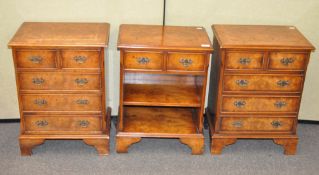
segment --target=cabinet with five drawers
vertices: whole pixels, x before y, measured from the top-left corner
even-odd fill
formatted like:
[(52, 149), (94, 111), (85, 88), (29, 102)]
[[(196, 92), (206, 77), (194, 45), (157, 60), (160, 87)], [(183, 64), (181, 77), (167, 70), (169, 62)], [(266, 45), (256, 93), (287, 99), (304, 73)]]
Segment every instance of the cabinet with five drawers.
[(23, 23), (9, 44), (13, 51), (21, 121), (19, 142), (22, 155), (31, 155), (32, 148), (37, 145), (41, 144), (47, 139), (79, 139), (90, 145), (95, 146), (100, 155), (106, 155), (109, 151), (109, 139), (110, 115), (111, 109), (105, 107), (104, 58), (104, 48), (108, 45), (109, 24), (105, 23)]
[(295, 154), (298, 140), (296, 129), (301, 98), (306, 71), (310, 53), (314, 48), (295, 27), (289, 26), (267, 26), (213, 25), (214, 37), (214, 53), (212, 59), (212, 63), (210, 87), (207, 116), (209, 122), (211, 138), (211, 154), (220, 154), (224, 146), (235, 143), (238, 138), (247, 138), (258, 139), (263, 138), (273, 139), (275, 143), (283, 146), (286, 154)]

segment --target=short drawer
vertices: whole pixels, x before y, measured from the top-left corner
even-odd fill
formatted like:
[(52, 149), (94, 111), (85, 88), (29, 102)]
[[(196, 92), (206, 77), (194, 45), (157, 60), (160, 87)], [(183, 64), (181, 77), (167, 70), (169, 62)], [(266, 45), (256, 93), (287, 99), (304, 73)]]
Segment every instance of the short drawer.
[(263, 52), (250, 52), (246, 51), (248, 52), (228, 52), (226, 53), (225, 62), (225, 67), (226, 71), (228, 69), (261, 69), (263, 64), (263, 60), (264, 54)]
[(24, 73), (19, 73), (19, 80), (20, 90), (100, 90), (101, 88), (100, 74), (95, 74), (89, 73), (91, 74), (83, 73), (77, 73), (55, 72), (22, 72)]
[(296, 121), (296, 118), (273, 117), (223, 117), (225, 118), (221, 118), (220, 130), (223, 131), (239, 131), (260, 132), (266, 131), (274, 132), (287, 132), (292, 131), (294, 126), (294, 122)]
[(164, 61), (163, 54), (159, 52), (125, 52), (124, 57), (124, 69), (127, 70), (152, 70), (154, 71), (163, 69), (163, 63)]
[(270, 97), (262, 96), (248, 96), (250, 97), (244, 96), (223, 96), (222, 103), (222, 112), (284, 112), (295, 113), (298, 111), (299, 105), (300, 97), (295, 96), (283, 97), (278, 97), (268, 96)]
[(57, 67), (56, 56), (56, 51), (52, 50), (19, 50), (15, 52), (15, 56), (16, 64), (17, 68), (29, 68), (34, 69), (55, 68)]
[(269, 56), (269, 64), (268, 68), (271, 70), (290, 70), (301, 71), (305, 70), (308, 62), (308, 54), (306, 53), (298, 53), (280, 52), (271, 52)]
[(64, 134), (69, 133), (71, 134), (90, 131), (101, 132), (102, 128), (102, 121), (101, 116), (85, 116), (81, 115), (77, 116), (61, 115), (48, 115), (44, 116), (38, 115), (28, 115), (24, 116), (25, 131), (30, 133), (35, 132), (35, 134), (39, 134), (47, 132), (59, 134)]
[(65, 68), (99, 68), (101, 67), (100, 58), (100, 53), (102, 53), (98, 50), (62, 50), (61, 53), (62, 63), (62, 67)]
[(24, 112), (33, 111), (43, 111), (41, 112), (50, 111), (66, 111), (64, 112), (71, 111), (81, 111), (96, 112), (101, 111), (101, 97), (100, 95), (90, 94), (46, 94), (42, 95), (26, 94), (22, 94), (21, 97), (23, 110)]
[(224, 86), (224, 91), (269, 91), (290, 92), (301, 92), (303, 83), (303, 76), (301, 75), (225, 75), (223, 80)]
[(202, 54), (192, 53), (170, 53), (168, 54), (167, 65), (167, 70), (170, 71), (205, 71), (205, 67), (206, 61), (205, 62), (206, 55)]

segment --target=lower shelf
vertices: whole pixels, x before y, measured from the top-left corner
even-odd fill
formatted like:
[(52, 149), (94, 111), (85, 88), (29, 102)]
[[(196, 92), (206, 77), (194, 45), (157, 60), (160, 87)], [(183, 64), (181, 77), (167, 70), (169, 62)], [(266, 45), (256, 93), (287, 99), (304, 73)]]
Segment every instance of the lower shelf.
[(193, 119), (193, 112), (194, 108), (183, 108), (161, 107), (132, 107), (124, 106), (124, 115), (123, 119), (124, 129), (119, 132), (123, 133), (124, 132), (129, 134), (138, 135), (142, 137), (174, 137), (174, 136), (178, 137), (182, 135), (186, 135), (199, 134), (197, 127)]

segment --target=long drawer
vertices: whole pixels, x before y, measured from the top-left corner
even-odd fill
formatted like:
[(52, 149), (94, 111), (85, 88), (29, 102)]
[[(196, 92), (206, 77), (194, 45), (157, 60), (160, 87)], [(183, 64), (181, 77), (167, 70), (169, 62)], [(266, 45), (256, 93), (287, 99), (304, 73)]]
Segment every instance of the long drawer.
[(220, 123), (220, 131), (236, 131), (263, 132), (289, 132), (293, 130), (294, 124), (296, 122), (296, 118), (292, 117), (291, 118), (285, 117), (222, 117)]
[(81, 115), (77, 116), (61, 115), (44, 115), (46, 116), (38, 115), (26, 115), (24, 118), (25, 130), (28, 134), (29, 133), (35, 132), (35, 134), (44, 134), (48, 133), (53, 134), (51, 133), (60, 134), (68, 134), (66, 133), (72, 134), (91, 131), (94, 132), (100, 132), (102, 128), (102, 120), (101, 116), (89, 116)]
[(303, 76), (301, 75), (257, 75), (259, 74), (251, 75), (240, 75), (236, 74), (238, 75), (224, 75), (223, 84), (224, 91), (267, 91), (290, 92), (301, 92), (303, 83)]
[(300, 101), (300, 97), (298, 96), (272, 96), (266, 97), (268, 96), (223, 96), (222, 101), (221, 111), (224, 112), (275, 112), (279, 112), (296, 113), (298, 110)]
[(22, 107), (24, 112), (33, 111), (90, 111), (88, 112), (95, 111), (93, 112), (101, 111), (102, 108), (101, 103), (101, 95), (91, 94), (41, 94), (37, 95), (31, 94), (22, 94), (21, 97)]
[(19, 74), (19, 78), (20, 90), (101, 90), (101, 77), (99, 73), (94, 74), (90, 73), (91, 74), (85, 73), (78, 73), (58, 72), (23, 72)]

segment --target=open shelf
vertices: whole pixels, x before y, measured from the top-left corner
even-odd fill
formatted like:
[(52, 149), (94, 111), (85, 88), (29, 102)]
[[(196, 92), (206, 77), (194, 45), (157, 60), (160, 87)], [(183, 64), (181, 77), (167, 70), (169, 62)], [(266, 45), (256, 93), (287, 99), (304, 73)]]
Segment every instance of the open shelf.
[(151, 106), (172, 106), (193, 107), (200, 107), (200, 98), (197, 91), (196, 86), (175, 84), (177, 85), (159, 84), (124, 84), (124, 97), (123, 101), (124, 105), (128, 105)]
[(140, 107), (124, 106), (124, 118), (123, 122), (124, 126), (123, 132), (131, 133), (140, 134), (144, 136), (151, 136), (168, 135), (166, 136), (175, 135), (198, 134), (198, 131), (194, 121), (193, 120), (193, 115), (197, 115), (193, 113), (194, 108), (188, 108), (166, 107)]

